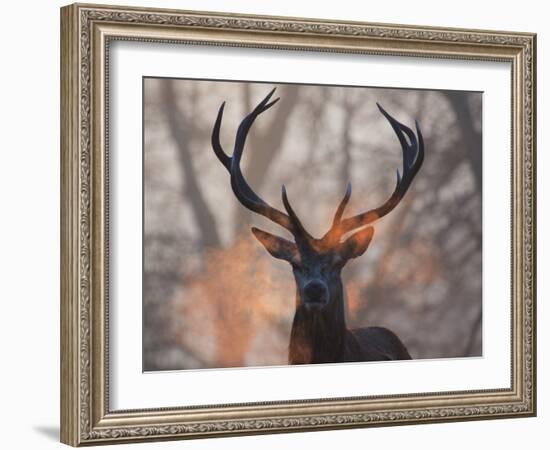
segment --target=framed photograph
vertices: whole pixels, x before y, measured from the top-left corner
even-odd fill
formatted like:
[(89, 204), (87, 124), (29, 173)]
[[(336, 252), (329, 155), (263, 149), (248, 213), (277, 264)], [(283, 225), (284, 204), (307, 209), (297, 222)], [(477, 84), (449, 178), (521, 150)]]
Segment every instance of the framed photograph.
[(74, 4), (61, 9), (61, 233), (61, 441), (72, 446), (126, 442), (531, 416), (536, 415), (535, 286), (536, 236), (535, 143), (536, 35), (529, 33), (456, 29)]

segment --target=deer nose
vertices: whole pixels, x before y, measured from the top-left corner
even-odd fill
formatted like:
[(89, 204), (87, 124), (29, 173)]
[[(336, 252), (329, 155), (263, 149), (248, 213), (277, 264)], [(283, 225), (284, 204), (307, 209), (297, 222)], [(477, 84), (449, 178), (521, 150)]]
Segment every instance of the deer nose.
[(312, 280), (305, 285), (304, 290), (304, 303), (306, 307), (311, 308), (319, 308), (324, 306), (328, 303), (329, 297), (328, 289), (325, 283), (319, 280)]

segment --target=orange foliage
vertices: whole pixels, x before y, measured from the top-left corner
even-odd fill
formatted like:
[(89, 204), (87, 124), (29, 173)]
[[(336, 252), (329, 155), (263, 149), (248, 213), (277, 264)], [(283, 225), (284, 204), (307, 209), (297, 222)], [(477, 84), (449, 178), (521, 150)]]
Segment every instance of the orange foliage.
[[(174, 299), (174, 323), (178, 336), (187, 346), (199, 354), (201, 360), (207, 360), (215, 367), (232, 367), (248, 365), (246, 359), (256, 337), (283, 321), (287, 321), (290, 329), (290, 322), (294, 309), (294, 283), (289, 267), (282, 267), (280, 271), (275, 264), (286, 264), (272, 259), (251, 236), (246, 234), (235, 241), (232, 247), (210, 251), (206, 254), (203, 270), (189, 281)], [(272, 356), (285, 360), (286, 354)]]

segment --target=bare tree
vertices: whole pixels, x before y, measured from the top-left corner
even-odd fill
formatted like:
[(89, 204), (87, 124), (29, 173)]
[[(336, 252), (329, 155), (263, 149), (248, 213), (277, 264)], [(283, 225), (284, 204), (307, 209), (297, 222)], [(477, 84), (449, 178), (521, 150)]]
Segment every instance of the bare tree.
[[(190, 143), (193, 132), (193, 122), (180, 111), (176, 102), (176, 94), (173, 80), (167, 80), (162, 84), (161, 92), (165, 107), (165, 115), (170, 132), (177, 147), (178, 162), (182, 171), (184, 188), (182, 194), (191, 204), (200, 238), (200, 243), (205, 247), (219, 247), (221, 242), (217, 229), (216, 220), (203, 196), (203, 191), (200, 186), (197, 175), (194, 169)], [(187, 105), (189, 111), (193, 109), (193, 105)]]

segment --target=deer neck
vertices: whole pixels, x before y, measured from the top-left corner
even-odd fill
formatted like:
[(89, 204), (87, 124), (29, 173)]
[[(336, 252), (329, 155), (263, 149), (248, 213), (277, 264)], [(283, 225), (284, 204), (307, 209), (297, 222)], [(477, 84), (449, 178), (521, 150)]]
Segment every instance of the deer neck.
[(343, 358), (347, 328), (346, 328), (344, 308), (343, 289), (340, 288), (336, 294), (332, 296), (330, 303), (322, 311), (314, 312), (308, 311), (301, 302), (299, 291), (297, 291), (297, 307), (292, 326), (289, 348), (289, 364), (306, 364), (340, 362)]

